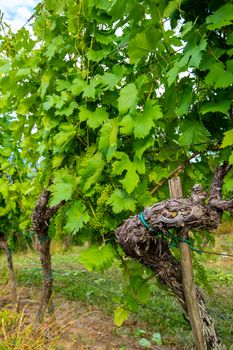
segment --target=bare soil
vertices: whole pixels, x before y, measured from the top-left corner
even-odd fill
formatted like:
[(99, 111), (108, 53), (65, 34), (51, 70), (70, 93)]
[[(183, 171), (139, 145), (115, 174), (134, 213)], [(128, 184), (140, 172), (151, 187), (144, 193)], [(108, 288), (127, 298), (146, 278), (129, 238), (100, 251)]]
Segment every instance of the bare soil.
[[(54, 350), (140, 350), (146, 348), (139, 345), (137, 337), (133, 335), (136, 329), (143, 327), (132, 320), (126, 321), (123, 327), (115, 327), (112, 315), (106, 315), (102, 310), (97, 307), (90, 306), (84, 303), (75, 301), (69, 301), (56, 295), (54, 299), (55, 309), (55, 318), (46, 316), (42, 326), (47, 334), (48, 341), (53, 338), (56, 331), (58, 335)], [(30, 321), (33, 322), (38, 305), (39, 297), (39, 289), (34, 287), (26, 288), (18, 288), (19, 297), (21, 308)], [(11, 296), (7, 293), (1, 296), (0, 305), (0, 309), (7, 308), (13, 309), (11, 302)], [(169, 347), (153, 345), (148, 349), (153, 350), (179, 350), (179, 347)], [(6, 287), (5, 292), (8, 292)]]

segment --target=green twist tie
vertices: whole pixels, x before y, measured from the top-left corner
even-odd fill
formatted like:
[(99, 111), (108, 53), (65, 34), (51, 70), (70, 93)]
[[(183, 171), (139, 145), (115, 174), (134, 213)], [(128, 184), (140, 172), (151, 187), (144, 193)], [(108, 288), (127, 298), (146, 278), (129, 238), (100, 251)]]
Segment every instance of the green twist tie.
[(148, 224), (143, 215), (143, 213), (142, 211), (139, 215), (140, 220), (144, 226), (146, 228), (150, 231), (156, 233), (156, 235), (160, 236), (164, 236), (162, 235), (164, 234), (156, 230), (151, 226)]
[(45, 243), (50, 239), (49, 236), (43, 237), (42, 238), (38, 236), (38, 239), (41, 244)]
[(44, 277), (45, 276), (42, 277), (44, 281), (52, 281), (53, 279), (52, 273), (51, 275)]
[(169, 237), (173, 243), (169, 244), (169, 247), (172, 248), (172, 247), (177, 248), (179, 247), (178, 242), (183, 242), (189, 245), (190, 249), (191, 250), (200, 254), (202, 254), (202, 251), (197, 249), (192, 246), (190, 240), (186, 239), (182, 239), (184, 238), (178, 236), (174, 236), (168, 231), (166, 236), (164, 233), (163, 233), (156, 230), (151, 226), (148, 223), (145, 219), (143, 213), (142, 211), (139, 215), (139, 218), (144, 227), (148, 229), (149, 231), (153, 232), (158, 236), (162, 237), (167, 238)]
[(202, 254), (202, 251), (197, 249), (191, 245), (191, 244), (190, 240), (184, 239), (181, 237), (177, 236), (173, 236), (172, 239), (175, 243), (169, 245), (169, 247), (173, 247), (177, 248), (179, 247), (178, 242), (183, 242), (189, 245), (190, 249), (191, 250), (198, 253), (198, 254)]

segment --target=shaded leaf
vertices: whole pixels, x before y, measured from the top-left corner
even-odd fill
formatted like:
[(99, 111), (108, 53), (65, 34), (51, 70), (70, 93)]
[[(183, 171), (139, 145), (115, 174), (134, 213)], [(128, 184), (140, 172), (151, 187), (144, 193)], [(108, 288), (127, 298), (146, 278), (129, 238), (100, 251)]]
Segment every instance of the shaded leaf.
[(161, 38), (162, 35), (160, 31), (158, 30), (153, 29), (149, 29), (137, 34), (134, 38), (129, 41), (128, 48), (128, 54), (130, 58), (131, 63), (137, 63), (141, 60), (140, 59), (146, 56), (152, 51), (156, 49), (157, 45), (156, 45)]
[(147, 136), (155, 125), (155, 120), (157, 120), (161, 118), (162, 117), (162, 113), (160, 109), (160, 107), (156, 102), (151, 100), (147, 100), (145, 104), (143, 113), (142, 114), (138, 114), (133, 120), (134, 126), (134, 134), (135, 138), (143, 138)]
[(176, 112), (178, 116), (180, 116), (184, 115), (188, 113), (189, 108), (192, 98), (192, 88), (191, 86), (187, 86), (184, 90), (181, 96), (181, 101), (180, 99), (179, 107), (178, 107)]
[(213, 15), (211, 15), (206, 18), (207, 28), (210, 30), (214, 30), (219, 29), (225, 26), (230, 25), (232, 24), (233, 18), (233, 4), (229, 3), (227, 3), (215, 11)]
[(233, 84), (233, 75), (231, 72), (224, 69), (224, 65), (220, 62), (219, 63), (215, 63), (211, 65), (210, 70), (205, 79), (207, 85), (216, 89), (219, 88), (225, 88)]
[(231, 101), (230, 101), (222, 100), (224, 101), (214, 102), (208, 102), (202, 105), (200, 109), (201, 113), (204, 114), (211, 112), (220, 112), (226, 114), (227, 114), (228, 111), (230, 107), (231, 103)]
[(204, 143), (208, 141), (210, 137), (210, 133), (208, 131), (203, 125), (202, 123), (197, 121), (187, 120), (182, 123), (181, 128), (181, 134), (178, 140), (180, 145), (184, 146), (201, 143)]

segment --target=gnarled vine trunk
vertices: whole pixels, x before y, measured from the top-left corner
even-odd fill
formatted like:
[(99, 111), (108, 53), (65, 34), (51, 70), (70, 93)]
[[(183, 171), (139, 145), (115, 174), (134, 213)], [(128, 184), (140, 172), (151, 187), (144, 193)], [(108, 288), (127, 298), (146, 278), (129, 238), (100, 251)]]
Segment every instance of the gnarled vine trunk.
[(15, 277), (14, 268), (13, 264), (12, 253), (8, 246), (6, 238), (4, 234), (5, 233), (0, 232), (0, 248), (4, 250), (7, 258), (7, 262), (9, 273), (10, 287), (12, 296), (12, 300), (15, 306), (16, 306), (16, 310), (19, 311), (19, 304), (17, 296), (16, 282)]
[(51, 218), (56, 212), (63, 203), (62, 201), (59, 205), (57, 205), (47, 209), (50, 193), (48, 190), (44, 190), (38, 200), (32, 214), (32, 227), (34, 231), (37, 235), (39, 243), (39, 249), (40, 259), (42, 267), (43, 281), (43, 286), (40, 304), (39, 307), (36, 318), (37, 322), (42, 322), (47, 306), (49, 314), (54, 312), (54, 308), (52, 300), (52, 294), (53, 282), (51, 260), (50, 245), (51, 241), (48, 235), (49, 222)]
[[(208, 204), (204, 203), (206, 196), (199, 185), (193, 187), (191, 198), (187, 199), (170, 199), (153, 205), (152, 207), (146, 208), (143, 214), (144, 219), (147, 224), (149, 229), (144, 226), (139, 215), (135, 215), (124, 222), (116, 231), (116, 236), (127, 255), (139, 261), (151, 269), (162, 284), (167, 286), (172, 290), (187, 315), (187, 308), (182, 285), (182, 270), (181, 265), (171, 253), (168, 242), (166, 238), (170, 237), (168, 230), (172, 228), (179, 232), (195, 228), (206, 228), (212, 230), (216, 228), (220, 223), (223, 210), (233, 211), (233, 200), (225, 201), (221, 199), (221, 188), (224, 177), (230, 168), (226, 165), (223, 165), (216, 170), (212, 183)], [(204, 329), (205, 346), (207, 350), (219, 350), (224, 348), (215, 329), (214, 321), (206, 309), (203, 293), (196, 285), (196, 294), (202, 322)]]

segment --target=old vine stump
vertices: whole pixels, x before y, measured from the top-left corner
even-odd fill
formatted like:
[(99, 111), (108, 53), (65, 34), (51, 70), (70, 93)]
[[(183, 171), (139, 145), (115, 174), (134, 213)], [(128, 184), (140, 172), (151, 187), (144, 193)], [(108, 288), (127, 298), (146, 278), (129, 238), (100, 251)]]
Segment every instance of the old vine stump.
[(39, 251), (43, 277), (43, 286), (40, 304), (37, 314), (36, 321), (41, 322), (42, 321), (47, 307), (50, 314), (53, 314), (54, 310), (52, 299), (53, 284), (52, 271), (51, 261), (50, 244), (51, 242), (48, 233), (49, 223), (51, 218), (64, 203), (63, 201), (57, 205), (49, 208), (47, 207), (49, 202), (50, 192), (45, 189), (40, 196), (36, 204), (32, 214), (32, 226), (33, 230), (36, 234), (39, 242)]
[[(216, 169), (211, 186), (210, 193), (208, 201), (206, 201), (207, 195), (199, 185), (193, 186), (191, 197), (187, 199), (170, 199), (155, 204), (151, 207), (146, 208), (143, 213), (144, 218), (148, 225), (162, 235), (162, 237), (157, 234), (143, 225), (138, 214), (126, 220), (116, 231), (116, 236), (127, 255), (132, 257), (151, 269), (159, 280), (161, 284), (168, 286), (173, 292), (187, 315), (187, 308), (182, 283), (182, 268), (180, 263), (173, 255), (170, 250), (167, 238), (170, 237), (169, 229), (174, 229), (177, 233), (177, 235), (181, 235), (182, 231), (187, 231), (193, 228), (198, 229), (204, 229), (215, 230), (221, 221), (223, 210), (233, 211), (233, 200), (222, 200), (221, 189), (224, 177), (229, 170), (229, 166), (225, 164)], [(215, 329), (214, 321), (207, 311), (204, 299), (203, 294), (198, 286), (196, 286), (196, 294), (203, 327), (205, 346), (206, 350), (219, 350), (224, 348)]]

